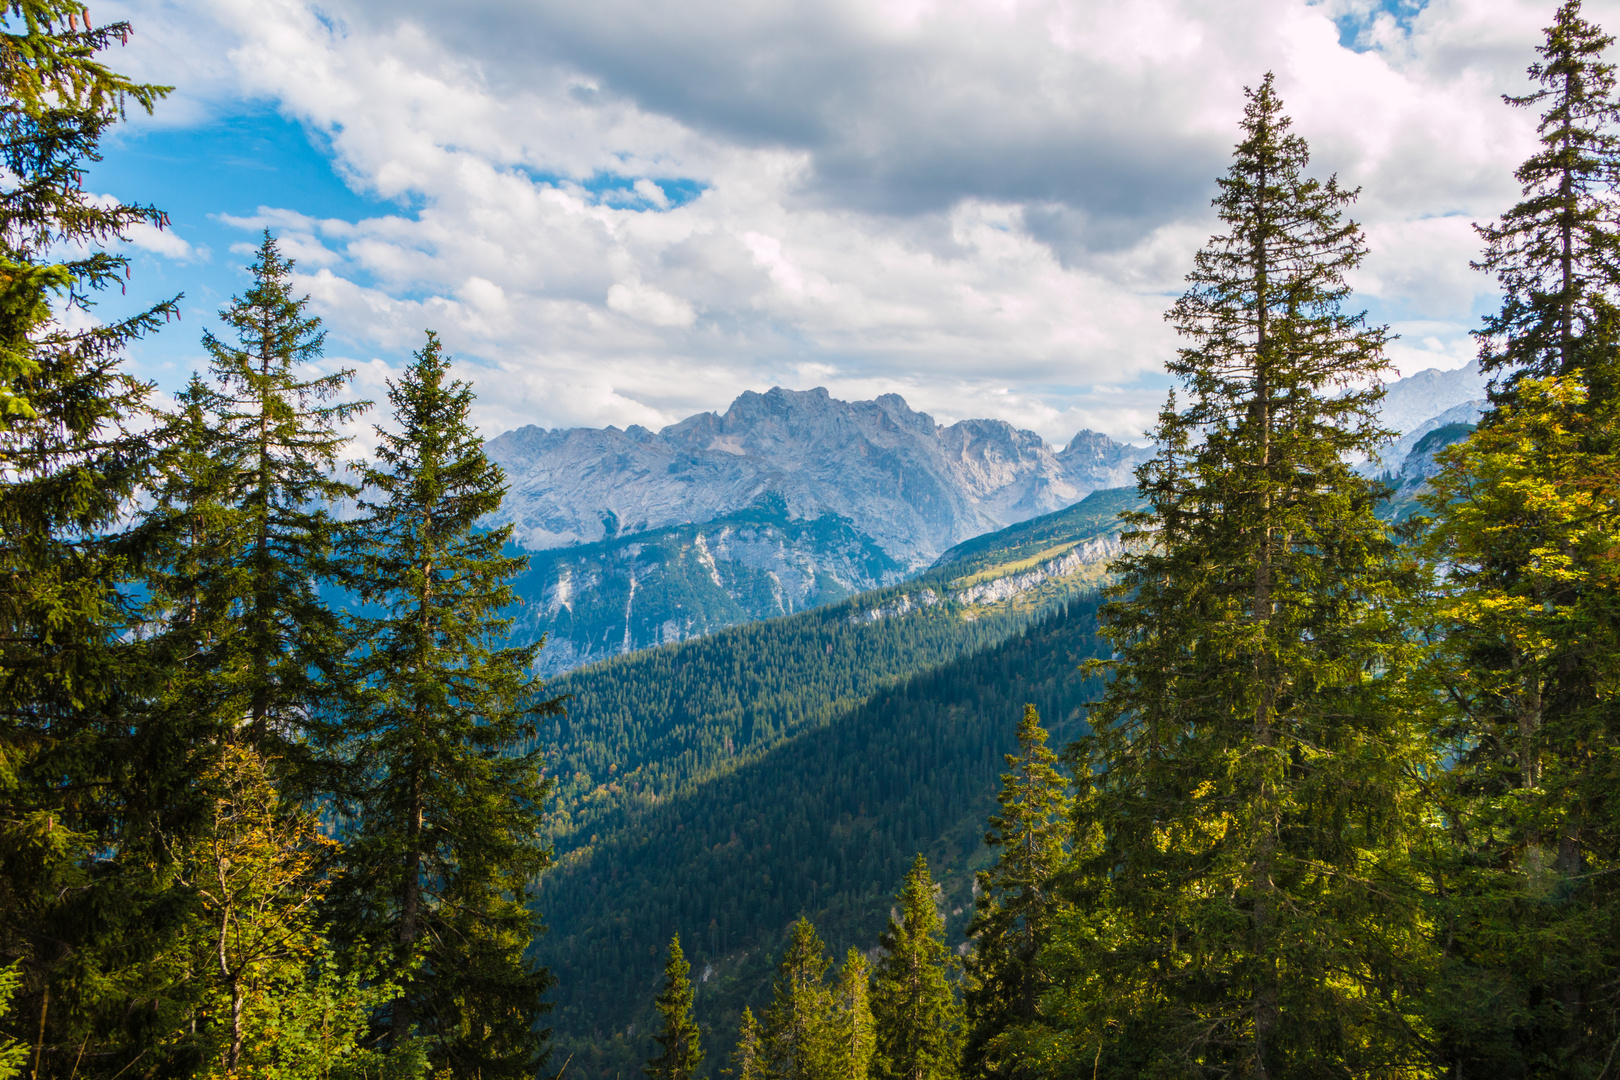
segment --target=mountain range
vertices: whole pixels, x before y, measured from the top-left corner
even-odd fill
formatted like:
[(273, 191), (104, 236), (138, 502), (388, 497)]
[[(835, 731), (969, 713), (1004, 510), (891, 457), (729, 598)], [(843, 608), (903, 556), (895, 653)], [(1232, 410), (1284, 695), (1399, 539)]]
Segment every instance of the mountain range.
[[(724, 413), (702, 412), (656, 432), (643, 428), (517, 428), (488, 441), (487, 451), (507, 472), (511, 489), (493, 523), (514, 524), (516, 546), (531, 559), (517, 590), (525, 601), (514, 626), (514, 641), (547, 640), (539, 671), (550, 676), (627, 652), (702, 636), (723, 627), (802, 611), (907, 579), (964, 542), (1075, 504), (1093, 491), (1131, 485), (1135, 469), (1152, 451), (1084, 429), (1060, 449), (1002, 420), (973, 419), (942, 426), (894, 394), (848, 403), (819, 388), (802, 392), (779, 388), (741, 394)], [(1383, 423), (1404, 434), (1367, 472), (1396, 474), (1408, 495), (1432, 468), (1433, 438), (1417, 453), (1416, 442), (1434, 431), (1467, 433), (1484, 403), (1484, 377), (1474, 365), (1451, 371), (1425, 371), (1387, 386)]]
[(706, 634), (723, 626), (805, 610), (904, 579), (963, 541), (1072, 505), (1093, 491), (1125, 485), (1149, 451), (1083, 430), (1058, 451), (1036, 434), (1000, 420), (966, 420), (943, 426), (892, 394), (859, 403), (836, 400), (825, 389), (791, 390), (742, 393), (724, 413), (700, 413), (655, 433), (644, 428), (520, 428), (490, 440), (486, 451), (506, 470), (511, 487), (498, 519), (516, 526), (516, 543), (531, 554), (530, 569), (517, 588), (527, 601), (515, 627), (515, 640), (549, 639), (539, 670), (552, 675), (613, 655)]

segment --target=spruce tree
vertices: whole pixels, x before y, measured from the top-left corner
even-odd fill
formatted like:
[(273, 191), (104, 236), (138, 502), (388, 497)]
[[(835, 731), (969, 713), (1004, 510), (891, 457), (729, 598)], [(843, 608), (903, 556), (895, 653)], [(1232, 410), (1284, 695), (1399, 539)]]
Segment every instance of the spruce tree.
[(1620, 108), (1615, 98), (1615, 67), (1601, 58), (1614, 39), (1581, 17), (1581, 0), (1568, 0), (1559, 7), (1529, 74), (1541, 87), (1528, 94), (1504, 98), (1512, 106), (1543, 109), (1538, 129), (1541, 146), (1515, 173), (1525, 197), (1497, 222), (1477, 227), (1486, 248), (1475, 268), (1495, 274), (1504, 294), (1501, 309), (1487, 317), (1478, 336), (1483, 369), (1502, 373), (1510, 385), (1519, 378), (1583, 373), (1599, 399), (1613, 392), (1613, 354), (1620, 341), (1620, 243), (1615, 210), (1615, 185), (1620, 176), (1620, 138), (1614, 131)]
[(768, 1052), (765, 1042), (764, 1030), (750, 1009), (746, 1005), (742, 1012), (737, 1043), (730, 1058), (730, 1067), (722, 1072), (738, 1080), (766, 1080), (770, 1075), (768, 1068)]
[(663, 1019), (663, 1028), (655, 1038), (661, 1053), (648, 1061), (643, 1071), (655, 1080), (692, 1080), (701, 1064), (703, 1055), (698, 1025), (690, 1017), (695, 995), (689, 978), (690, 965), (685, 959), (677, 934), (671, 940), (665, 971), (665, 985), (655, 1001), (655, 1007)]
[(830, 1075), (838, 1080), (866, 1080), (870, 1073), (875, 1050), (875, 1023), (871, 1007), (870, 966), (859, 950), (851, 947), (847, 953), (832, 994), (832, 1012), (829, 1035), (831, 1064)]
[(1597, 1075), (1609, 1068), (1620, 1025), (1608, 991), (1620, 971), (1620, 954), (1611, 945), (1620, 926), (1620, 895), (1609, 883), (1620, 856), (1620, 830), (1609, 795), (1616, 774), (1606, 752), (1620, 737), (1613, 682), (1620, 637), (1620, 592), (1611, 569), (1617, 516), (1616, 313), (1620, 248), (1614, 209), (1620, 165), (1614, 66), (1602, 58), (1612, 41), (1571, 2), (1561, 5), (1528, 74), (1541, 88), (1507, 103), (1542, 108), (1539, 149), (1517, 171), (1525, 198), (1488, 229), (1482, 268), (1496, 271), (1504, 292), (1502, 308), (1484, 322), (1481, 356), (1503, 376), (1493, 395), (1496, 407), (1469, 441), (1446, 452), (1428, 504), (1435, 517), (1427, 551), (1440, 566), (1428, 627), (1435, 643), (1428, 667), (1452, 766), (1442, 787), (1450, 843), (1437, 849), (1434, 865), (1444, 958), (1430, 1001), (1440, 1060), (1455, 1070), (1506, 1075)]
[(1117, 599), (1102, 611), (1103, 632), (1116, 648), (1115, 676), (1090, 717), (1094, 733), (1077, 743), (1076, 861), (1046, 961), (1054, 1022), (1037, 1026), (1027, 1063), (1044, 1072), (1061, 1060), (1088, 1074), (1282, 1077), (1343, 1076), (1416, 1065), (1414, 984), (1427, 955), (1409, 846), (1422, 836), (1418, 778), (1432, 765), (1404, 694), (1411, 649), (1392, 613), (1410, 587), (1387, 530), (1373, 513), (1378, 491), (1349, 465), (1387, 437), (1374, 421), (1386, 332), (1345, 311), (1345, 275), (1363, 258), (1363, 237), (1343, 211), (1356, 193), (1307, 177), (1308, 147), (1290, 128), (1270, 75), (1249, 96), (1233, 163), (1214, 202), (1225, 230), (1198, 253), (1186, 293), (1167, 316), (1189, 343), (1168, 367), (1184, 383), (1190, 403), (1161, 413), (1157, 456), (1137, 472), (1147, 509), (1131, 516)]
[(100, 295), (129, 276), (129, 258), (107, 250), (136, 225), (167, 226), (155, 207), (102, 202), (79, 183), (107, 135), (132, 106), (149, 112), (167, 89), (129, 79), (108, 67), (103, 56), (132, 32), (125, 22), (93, 27), (75, 0), (12, 0), (0, 30), (0, 472), (0, 964), (13, 965), (21, 984), (0, 1024), (0, 1043), (10, 1034), (27, 1047), (31, 1072), (65, 1076), (79, 1053), (87, 1057), (80, 1076), (111, 1075), (130, 1062), (146, 1041), (148, 1016), (130, 1008), (131, 999), (162, 990), (142, 973), (170, 941), (175, 923), (152, 906), (165, 890), (162, 841), (167, 801), (191, 779), (176, 774), (143, 707), (157, 677), (139, 637), (129, 584), (139, 570), (145, 535), (124, 516), (160, 449), (148, 430), (150, 387), (121, 370), (127, 347), (178, 313), (173, 300), (130, 315), (97, 310), (91, 319), (60, 318), (63, 309), (94, 310)]
[(1617, 771), (1612, 748), (1620, 744), (1620, 585), (1614, 574), (1620, 543), (1620, 400), (1591, 404), (1578, 376), (1520, 380), (1486, 425), (1439, 457), (1443, 467), (1427, 500), (1437, 515), (1426, 548), (1444, 569), (1431, 602), (1429, 673), (1442, 709), (1438, 721), (1452, 763), (1437, 788), (1449, 828), (1432, 861), (1443, 955), (1427, 1009), (1440, 1060), (1451, 1070), (1473, 1075), (1599, 1075), (1620, 1035), (1620, 1017), (1608, 990), (1620, 976), (1620, 820), (1613, 797)]
[(229, 627), (205, 657), (219, 709), (244, 718), (239, 736), (262, 749), (295, 758), (305, 746), (299, 735), (334, 683), (334, 659), (341, 654), (340, 622), (319, 592), (337, 576), (334, 558), (344, 530), (331, 508), (358, 490), (338, 477), (339, 456), (347, 441), (339, 428), (371, 403), (338, 401), (352, 378), (352, 369), (311, 376), (306, 370), (322, 353), (325, 336), (305, 297), (295, 298), (291, 262), (266, 230), (251, 267), (252, 286), (219, 314), (237, 339), (229, 344), (207, 331), (202, 338), (214, 380), (207, 403), (215, 456), (239, 469), (234, 477), (215, 476), (205, 497), (229, 513), (215, 515), (214, 559), (197, 586), (214, 595)]
[(429, 1041), (432, 1067), (462, 1075), (531, 1077), (544, 1060), (546, 1033), (537, 1026), (550, 976), (526, 957), (542, 925), (531, 905), (551, 852), (541, 839), (541, 809), (549, 788), (535, 744), (535, 718), (561, 712), (560, 699), (544, 699), (532, 671), (539, 646), (501, 647), (511, 620), (501, 615), (515, 600), (511, 583), (527, 560), (502, 554), (512, 528), (480, 529), (476, 522), (498, 509), (506, 489), (504, 473), (488, 459), (469, 417), (474, 395), (466, 383), (452, 379), (438, 339), (432, 333), (390, 392), (396, 431), (379, 429), (375, 463), (365, 469), (365, 492), (348, 562), (352, 589), (380, 615), (356, 620), (348, 679), (356, 690), (325, 728), (350, 780), (345, 804), (354, 822), (336, 914), (346, 939), (368, 947), (391, 947), (400, 966), (420, 955), (423, 966), (388, 1010), (387, 1037), (400, 1046), (416, 1035)]
[(945, 1080), (959, 1075), (959, 1010), (949, 981), (954, 962), (943, 940), (943, 923), (935, 902), (935, 886), (923, 856), (918, 854), (897, 898), (900, 912), (879, 940), (884, 952), (873, 974), (872, 1005), (876, 1039), (874, 1075), (889, 1080)]
[(830, 965), (823, 942), (808, 919), (801, 917), (793, 926), (787, 948), (780, 963), (773, 991), (773, 1000), (765, 1018), (762, 1037), (768, 1074), (775, 1080), (824, 1080), (831, 1075), (832, 1055), (829, 1026), (833, 1000), (824, 978)]
[(1054, 883), (1064, 861), (1068, 803), (1065, 779), (1056, 767), (1057, 757), (1046, 745), (1047, 736), (1034, 705), (1027, 705), (1017, 731), (1019, 753), (1004, 755), (1010, 772), (1003, 775), (997, 798), (999, 813), (991, 815), (984, 843), (997, 854), (995, 863), (977, 874), (976, 913), (966, 932), (974, 947), (966, 962), (964, 1074), (975, 1077), (1001, 1073), (1003, 1055), (991, 1042), (1011, 1027), (1033, 1020), (1044, 980), (1037, 956), (1048, 938), (1055, 901)]

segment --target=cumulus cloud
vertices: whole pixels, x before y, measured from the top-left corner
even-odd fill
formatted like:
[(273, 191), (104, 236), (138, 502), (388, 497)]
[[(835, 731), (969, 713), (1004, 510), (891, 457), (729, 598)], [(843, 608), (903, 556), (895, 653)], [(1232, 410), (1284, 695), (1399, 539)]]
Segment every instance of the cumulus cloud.
[[(140, 28), (131, 61), (182, 87), (175, 124), (265, 101), (329, 139), (335, 166), (354, 187), (400, 203), (400, 210), (357, 220), (313, 220), (296, 207), (267, 207), (234, 223), (279, 232), (323, 317), (355, 348), (399, 356), (435, 326), (484, 388), (482, 423), (492, 431), (519, 423), (663, 423), (769, 384), (824, 385), (846, 397), (896, 391), (942, 418), (999, 415), (1062, 442), (1080, 425), (1138, 438), (1163, 393), (1152, 377), (1176, 343), (1161, 318), (1197, 247), (1215, 227), (1208, 203), (1231, 150), (1244, 87), (1272, 69), (1320, 167), (1363, 189), (1356, 211), (1374, 248), (1355, 285), (1407, 335), (1394, 354), (1402, 369), (1467, 362), (1469, 318), (1492, 284), (1468, 270), (1474, 221), (1490, 219), (1516, 196), (1510, 171), (1534, 138), (1529, 119), (1501, 106), (1499, 94), (1517, 89), (1550, 7), (1511, 0), (1202, 2), (1073, 0), (484, 0), (452, 6), (420, 0), (125, 0), (122, 12)], [(1593, 15), (1614, 24), (1620, 9), (1592, 4)]]

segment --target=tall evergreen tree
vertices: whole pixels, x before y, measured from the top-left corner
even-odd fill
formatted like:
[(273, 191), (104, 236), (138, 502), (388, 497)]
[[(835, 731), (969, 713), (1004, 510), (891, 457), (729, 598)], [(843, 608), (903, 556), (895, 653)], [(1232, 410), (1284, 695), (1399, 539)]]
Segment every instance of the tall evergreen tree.
[(770, 1075), (768, 1067), (768, 1056), (763, 1029), (751, 1010), (745, 1006), (742, 1012), (737, 1043), (730, 1058), (730, 1068), (723, 1070), (724, 1074), (739, 1080), (766, 1080)]
[(1495, 274), (1503, 292), (1503, 304), (1478, 333), (1483, 368), (1503, 372), (1510, 384), (1519, 377), (1584, 373), (1599, 398), (1613, 392), (1613, 357), (1620, 335), (1620, 227), (1614, 190), (1620, 178), (1620, 138), (1614, 129), (1620, 110), (1615, 94), (1615, 67), (1601, 58), (1613, 39), (1581, 16), (1581, 0), (1567, 0), (1559, 8), (1529, 74), (1541, 88), (1505, 101), (1517, 107), (1543, 107), (1538, 131), (1541, 147), (1515, 171), (1525, 197), (1497, 222), (1478, 227), (1486, 249), (1476, 268)]
[(266, 230), (252, 266), (253, 285), (219, 314), (238, 339), (232, 345), (205, 331), (203, 341), (215, 381), (208, 404), (215, 460), (233, 462), (239, 470), (234, 477), (216, 477), (204, 496), (230, 511), (217, 516), (212, 550), (222, 557), (206, 568), (204, 588), (216, 596), (230, 628), (204, 657), (220, 710), (245, 719), (241, 735), (255, 745), (293, 756), (304, 745), (296, 737), (331, 686), (334, 658), (341, 654), (340, 623), (318, 590), (337, 575), (333, 559), (343, 532), (330, 507), (356, 494), (356, 487), (337, 478), (338, 457), (347, 440), (339, 427), (371, 403), (338, 401), (354, 374), (350, 368), (311, 377), (306, 369), (321, 355), (325, 337), (318, 318), (307, 313), (308, 297), (294, 297), (293, 262), (283, 257), (274, 238)]
[(874, 1075), (889, 1080), (948, 1080), (959, 1075), (959, 1010), (949, 981), (954, 962), (943, 940), (943, 923), (935, 902), (935, 886), (923, 856), (918, 854), (898, 896), (899, 918), (892, 920), (879, 942), (885, 951), (873, 974), (872, 1009), (875, 1023), (876, 1047)]
[(106, 65), (102, 56), (131, 33), (127, 23), (90, 26), (83, 4), (69, 0), (11, 0), (0, 23), (0, 964), (13, 965), (22, 982), (0, 1029), (28, 1047), (31, 1071), (40, 1076), (65, 1074), (82, 1051), (85, 1077), (115, 1073), (140, 1051), (149, 1017), (129, 1008), (130, 998), (157, 988), (142, 981), (141, 967), (166, 946), (174, 921), (157, 915), (151, 903), (161, 891), (166, 798), (186, 783), (168, 763), (142, 705), (154, 682), (125, 585), (138, 569), (144, 540), (124, 519), (130, 498), (147, 477), (157, 449), (146, 427), (149, 387), (120, 370), (126, 348), (178, 312), (172, 300), (129, 316), (101, 313), (96, 320), (58, 319), (60, 306), (92, 309), (97, 295), (129, 275), (129, 258), (106, 250), (136, 225), (166, 226), (166, 217), (154, 207), (104, 203), (79, 183), (105, 136), (131, 106), (150, 111), (167, 89), (126, 78)]
[(1003, 775), (997, 799), (999, 812), (991, 816), (984, 843), (998, 855), (994, 864), (977, 874), (976, 913), (966, 932), (974, 947), (966, 962), (968, 980), (963, 1002), (967, 1026), (963, 1052), (963, 1074), (976, 1077), (1002, 1073), (1005, 1054), (994, 1049), (991, 1042), (1011, 1027), (1033, 1020), (1044, 980), (1037, 956), (1047, 941), (1056, 898), (1054, 882), (1064, 860), (1068, 805), (1065, 777), (1056, 769), (1057, 757), (1046, 745), (1047, 736), (1034, 705), (1027, 705), (1018, 728), (1019, 753), (1004, 755), (1010, 772)]
[(823, 942), (808, 919), (802, 917), (793, 925), (789, 943), (780, 963), (773, 991), (773, 1000), (762, 1027), (768, 1074), (775, 1080), (826, 1080), (832, 1067), (829, 1025), (833, 1002), (824, 978), (830, 965)]
[(671, 940), (665, 971), (665, 985), (655, 1001), (655, 1007), (663, 1019), (662, 1031), (654, 1037), (660, 1048), (660, 1053), (649, 1061), (643, 1071), (655, 1080), (692, 1080), (703, 1058), (699, 1027), (691, 1017), (694, 993), (689, 977), (690, 967), (683, 954), (677, 933)]
[(1574, 0), (1560, 6), (1528, 75), (1540, 88), (1507, 103), (1542, 108), (1539, 149), (1516, 171), (1525, 198), (1482, 234), (1486, 247), (1479, 267), (1497, 272), (1504, 302), (1479, 333), (1484, 361), (1504, 375), (1494, 394), (1496, 408), (1468, 442), (1447, 452), (1428, 505), (1435, 516), (1427, 551), (1441, 566), (1430, 628), (1436, 644), (1427, 667), (1443, 707), (1439, 729), (1454, 763), (1441, 785), (1450, 843), (1436, 850), (1444, 958), (1430, 1010), (1442, 1059), (1452, 1069), (1508, 1075), (1597, 1075), (1609, 1067), (1620, 1024), (1610, 991), (1620, 967), (1613, 941), (1620, 924), (1620, 895), (1609, 884), (1620, 842), (1609, 793), (1616, 771), (1609, 759), (1620, 738), (1613, 673), (1620, 636), (1620, 592), (1611, 569), (1617, 504), (1616, 350), (1620, 343), (1620, 222), (1617, 218), (1620, 151), (1614, 65), (1603, 60), (1614, 39), (1586, 20)]
[(837, 1080), (866, 1080), (870, 1073), (875, 1050), (875, 1024), (871, 1006), (870, 965), (860, 951), (852, 947), (848, 951), (833, 992), (829, 1038), (831, 1050), (831, 1076)]
[(375, 464), (365, 470), (366, 489), (349, 564), (353, 588), (382, 614), (358, 621), (349, 680), (359, 691), (328, 730), (351, 776), (347, 804), (356, 824), (347, 847), (338, 916), (352, 941), (393, 947), (401, 965), (420, 954), (423, 966), (389, 1010), (389, 1038), (399, 1046), (415, 1035), (429, 1040), (432, 1066), (461, 1075), (531, 1077), (544, 1060), (546, 1032), (538, 1027), (551, 977), (525, 957), (542, 925), (532, 907), (538, 876), (551, 862), (538, 826), (549, 787), (535, 743), (535, 717), (561, 712), (560, 699), (544, 699), (532, 671), (539, 646), (501, 648), (510, 621), (500, 614), (515, 601), (511, 583), (526, 561), (502, 554), (513, 529), (480, 530), (475, 523), (498, 508), (506, 490), (504, 473), (488, 459), (469, 417), (474, 395), (466, 383), (452, 379), (437, 337), (429, 333), (425, 346), (389, 392), (397, 431), (379, 430)]
[(1430, 555), (1445, 568), (1433, 602), (1431, 674), (1443, 710), (1439, 725), (1453, 763), (1438, 786), (1449, 827), (1430, 870), (1436, 880), (1443, 955), (1428, 1011), (1442, 1063), (1468, 1075), (1595, 1077), (1605, 1071), (1620, 1033), (1620, 1011), (1610, 989), (1620, 977), (1620, 818), (1613, 795), (1620, 766), (1620, 589), (1620, 400), (1591, 405), (1577, 376), (1521, 380), (1471, 439), (1446, 451), (1428, 501), (1437, 516), (1427, 542)]
[(1344, 312), (1346, 274), (1363, 258), (1362, 234), (1343, 214), (1354, 193), (1307, 177), (1308, 147), (1290, 128), (1270, 75), (1248, 97), (1240, 142), (1215, 204), (1225, 229), (1198, 254), (1187, 291), (1168, 315), (1189, 343), (1168, 367), (1186, 385), (1191, 404), (1161, 414), (1158, 456), (1137, 472), (1149, 508), (1133, 516), (1117, 601), (1103, 609), (1103, 631), (1116, 647), (1116, 675), (1091, 717), (1093, 733), (1077, 745), (1076, 861), (1065, 913), (1047, 953), (1053, 1038), (1029, 1059), (1038, 1070), (1106, 1075), (1305, 1077), (1399, 1071), (1414, 1062), (1412, 984), (1425, 947), (1408, 849), (1422, 820), (1415, 778), (1431, 764), (1402, 697), (1409, 646), (1391, 613), (1409, 587), (1373, 506), (1378, 492), (1347, 463), (1384, 439), (1374, 419), (1386, 332)]

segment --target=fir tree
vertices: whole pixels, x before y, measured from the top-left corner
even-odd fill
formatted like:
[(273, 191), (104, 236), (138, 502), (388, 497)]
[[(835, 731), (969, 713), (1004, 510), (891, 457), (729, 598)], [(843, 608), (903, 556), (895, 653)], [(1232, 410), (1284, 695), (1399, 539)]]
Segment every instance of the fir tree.
[(487, 458), (469, 416), (474, 396), (468, 384), (452, 379), (438, 340), (433, 334), (389, 393), (397, 432), (379, 430), (375, 464), (365, 470), (366, 491), (349, 561), (354, 589), (382, 614), (358, 621), (350, 679), (359, 691), (328, 731), (349, 769), (348, 806), (358, 824), (347, 846), (339, 919), (351, 941), (394, 945), (401, 965), (420, 952), (424, 966), (390, 1007), (389, 1038), (399, 1046), (416, 1034), (430, 1041), (432, 1067), (464, 1075), (531, 1077), (544, 1059), (545, 1032), (537, 1027), (551, 977), (525, 957), (541, 926), (531, 903), (551, 853), (540, 838), (540, 814), (549, 788), (535, 744), (535, 717), (561, 712), (561, 701), (540, 698), (541, 685), (530, 675), (539, 646), (500, 648), (510, 622), (500, 614), (515, 601), (511, 582), (527, 561), (502, 554), (512, 526), (482, 531), (474, 524), (499, 507), (505, 491), (504, 473)]
[(848, 951), (832, 995), (832, 1012), (829, 1036), (831, 1047), (831, 1076), (837, 1080), (866, 1080), (870, 1073), (875, 1050), (875, 1028), (870, 999), (870, 966), (859, 950), (851, 947)]
[(1305, 177), (1309, 150), (1287, 121), (1270, 75), (1250, 95), (1233, 164), (1214, 203), (1226, 229), (1203, 249), (1170, 318), (1189, 343), (1168, 367), (1187, 387), (1190, 405), (1161, 413), (1158, 456), (1137, 472), (1149, 508), (1131, 517), (1117, 601), (1103, 609), (1103, 631), (1116, 647), (1115, 677), (1090, 717), (1094, 732), (1077, 745), (1076, 863), (1047, 960), (1054, 1038), (1032, 1042), (1031, 1067), (1111, 1075), (1335, 1076), (1406, 1067), (1416, 1061), (1414, 984), (1427, 955), (1409, 846), (1423, 834), (1416, 780), (1431, 765), (1399, 676), (1410, 667), (1409, 647), (1391, 612), (1410, 587), (1374, 509), (1376, 490), (1347, 464), (1385, 439), (1374, 421), (1385, 331), (1341, 310), (1350, 293), (1343, 280), (1365, 251), (1359, 229), (1343, 215), (1355, 193)]
[(1620, 742), (1620, 684), (1613, 658), (1620, 653), (1620, 583), (1613, 571), (1620, 549), (1620, 415), (1613, 400), (1592, 406), (1578, 377), (1521, 380), (1485, 426), (1441, 455), (1442, 469), (1427, 500), (1437, 516), (1426, 546), (1445, 571), (1432, 602), (1434, 648), (1427, 667), (1444, 708), (1439, 725), (1453, 761), (1438, 790), (1451, 829), (1430, 870), (1438, 881), (1444, 960), (1431, 999), (1430, 1015), (1446, 1065), (1473, 1074), (1530, 1075), (1543, 1066), (1567, 1076), (1600, 1074), (1620, 1033), (1620, 1016), (1607, 990), (1620, 974), (1620, 890), (1611, 882), (1620, 867), (1620, 823), (1611, 793), (1618, 775), (1612, 751)]
[(178, 313), (172, 300), (130, 316), (98, 312), (93, 326), (74, 330), (59, 307), (95, 308), (98, 295), (129, 275), (129, 258), (105, 250), (137, 225), (167, 226), (166, 217), (154, 207), (103, 203), (79, 182), (104, 137), (132, 105), (149, 112), (167, 89), (131, 80), (107, 67), (102, 56), (131, 32), (127, 23), (90, 26), (83, 5), (73, 0), (16, 0), (5, 4), (0, 33), (0, 469), (0, 961), (13, 965), (22, 982), (0, 1027), (28, 1047), (35, 1075), (65, 1075), (80, 1052), (89, 1059), (80, 1076), (111, 1075), (139, 1052), (146, 1018), (129, 1008), (129, 997), (160, 989), (143, 982), (142, 967), (168, 944), (175, 925), (151, 906), (163, 888), (162, 809), (185, 781), (169, 763), (143, 705), (156, 677), (137, 635), (128, 582), (138, 570), (145, 538), (123, 518), (132, 494), (146, 481), (158, 447), (146, 427), (149, 387), (120, 370), (126, 347)]
[(724, 1074), (739, 1080), (765, 1080), (769, 1077), (767, 1051), (763, 1029), (750, 1009), (745, 1006), (742, 1012), (738, 1040), (730, 1059), (730, 1068), (723, 1070)]
[(1486, 248), (1475, 268), (1494, 273), (1503, 291), (1503, 305), (1477, 333), (1483, 369), (1503, 371), (1510, 383), (1520, 377), (1583, 373), (1600, 398), (1612, 391), (1612, 354), (1620, 340), (1620, 240), (1614, 195), (1620, 175), (1620, 137), (1613, 131), (1620, 109), (1615, 97), (1614, 65), (1601, 59), (1613, 39), (1582, 18), (1580, 0), (1568, 0), (1560, 6), (1529, 74), (1541, 87), (1526, 95), (1504, 98), (1515, 107), (1543, 107), (1538, 131), (1542, 147), (1515, 171), (1525, 198), (1493, 224), (1477, 227)]
[(879, 942), (885, 951), (873, 974), (872, 1006), (876, 1038), (875, 1075), (888, 1080), (945, 1080), (959, 1075), (959, 1014), (949, 979), (954, 964), (943, 940), (943, 924), (935, 903), (935, 886), (924, 858), (919, 853), (898, 896), (899, 918), (892, 920)]
[(771, 1004), (762, 1030), (768, 1073), (774, 1080), (826, 1080), (832, 1067), (828, 1022), (832, 1011), (832, 997), (823, 980), (830, 965), (823, 942), (808, 919), (801, 917), (792, 928), (789, 944), (780, 963)]
[(354, 374), (350, 369), (310, 377), (306, 370), (321, 355), (325, 338), (318, 318), (307, 313), (308, 298), (294, 298), (292, 261), (284, 258), (267, 230), (250, 268), (254, 284), (219, 315), (238, 340), (230, 345), (206, 331), (203, 339), (216, 385), (210, 388), (209, 420), (214, 436), (212, 453), (240, 469), (234, 477), (215, 476), (208, 497), (231, 512), (215, 521), (217, 562), (206, 568), (206, 588), (217, 597), (230, 629), (217, 638), (207, 661), (221, 710), (245, 717), (242, 736), (255, 745), (292, 755), (301, 744), (296, 738), (332, 681), (333, 659), (341, 653), (340, 622), (318, 593), (321, 584), (335, 579), (334, 555), (343, 530), (329, 508), (356, 493), (357, 488), (337, 478), (338, 457), (347, 440), (338, 428), (370, 403), (337, 401)]
[(655, 1038), (661, 1052), (649, 1061), (643, 1071), (655, 1080), (693, 1080), (703, 1056), (698, 1025), (690, 1017), (695, 994), (689, 979), (690, 965), (682, 953), (678, 934), (671, 939), (665, 970), (665, 985), (655, 1001), (655, 1007), (663, 1018), (663, 1029)]
[(1056, 768), (1056, 755), (1046, 747), (1047, 736), (1034, 705), (1027, 705), (1018, 728), (1019, 753), (1004, 755), (1010, 772), (1002, 776), (997, 800), (1000, 810), (991, 816), (984, 843), (998, 855), (991, 867), (977, 874), (976, 913), (966, 932), (974, 947), (967, 961), (968, 988), (964, 996), (967, 1033), (964, 1043), (964, 1074), (978, 1076), (1001, 1072), (993, 1040), (1012, 1026), (1033, 1020), (1043, 981), (1037, 955), (1048, 939), (1055, 898), (1053, 884), (1064, 859), (1068, 804), (1065, 779)]

